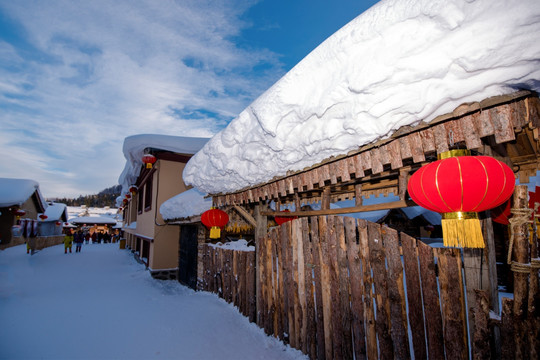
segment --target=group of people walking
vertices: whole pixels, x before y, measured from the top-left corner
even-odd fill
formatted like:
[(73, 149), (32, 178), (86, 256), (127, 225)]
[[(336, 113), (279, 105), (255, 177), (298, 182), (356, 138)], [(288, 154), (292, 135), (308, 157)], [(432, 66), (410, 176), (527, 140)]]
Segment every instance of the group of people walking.
[(91, 235), (89, 231), (84, 232), (81, 230), (74, 232), (68, 229), (64, 237), (64, 241), (65, 253), (72, 253), (72, 247), (74, 242), (76, 246), (75, 252), (81, 252), (83, 242), (89, 243), (90, 239), (92, 240), (92, 243), (104, 243), (111, 242), (111, 235), (108, 233), (104, 233), (101, 231), (98, 233), (94, 231)]

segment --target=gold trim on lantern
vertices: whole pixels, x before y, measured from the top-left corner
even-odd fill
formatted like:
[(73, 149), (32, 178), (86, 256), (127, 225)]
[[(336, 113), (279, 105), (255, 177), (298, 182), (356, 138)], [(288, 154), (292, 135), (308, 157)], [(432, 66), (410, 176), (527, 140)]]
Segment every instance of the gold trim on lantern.
[(456, 220), (475, 219), (479, 220), (478, 216), (478, 213), (474, 212), (463, 212), (459, 211), (461, 212), (455, 212), (443, 213), (442, 215), (442, 219), (447, 220)]
[(467, 156), (471, 155), (470, 150), (466, 149), (453, 149), (455, 150), (451, 150), (444, 152), (440, 153), (437, 155), (437, 159), (439, 160), (460, 156)]

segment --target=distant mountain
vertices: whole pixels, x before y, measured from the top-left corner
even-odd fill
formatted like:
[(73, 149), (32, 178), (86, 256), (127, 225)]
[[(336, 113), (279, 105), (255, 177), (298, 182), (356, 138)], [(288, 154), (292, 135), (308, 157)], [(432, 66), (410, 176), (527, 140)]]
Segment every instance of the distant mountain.
[(121, 193), (121, 185), (117, 185), (105, 189), (101, 191), (95, 195), (81, 195), (77, 198), (69, 199), (71, 198), (59, 198), (54, 200), (54, 201), (65, 204), (69, 206), (78, 206), (85, 205), (88, 207), (99, 207), (101, 208), (107, 206), (112, 207), (116, 207), (116, 199)]

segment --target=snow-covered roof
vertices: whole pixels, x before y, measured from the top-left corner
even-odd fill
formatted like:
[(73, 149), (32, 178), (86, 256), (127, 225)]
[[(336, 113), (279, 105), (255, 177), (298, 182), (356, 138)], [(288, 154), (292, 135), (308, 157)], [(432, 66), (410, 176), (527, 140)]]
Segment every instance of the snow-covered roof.
[(500, 0), (382, 0), (331, 36), (235, 118), (227, 127), (211, 139), (188, 163), (183, 174), (184, 181), (210, 194), (225, 193), (266, 182), (277, 176), (304, 169), (332, 156), (345, 154), (364, 145), (389, 136), (402, 126), (416, 124), (450, 112), (463, 103), (479, 101), (523, 89), (540, 91), (540, 7), (537, 0), (508, 1)]
[(46, 209), (47, 205), (39, 190), (39, 185), (37, 181), (26, 179), (4, 178), (0, 178), (0, 207), (7, 207), (15, 205), (21, 205), (25, 202), (36, 192), (37, 192), (41, 202)]
[(117, 221), (116, 220), (109, 217), (87, 216), (82, 216), (84, 217), (80, 217), (69, 219), (69, 222), (73, 224), (86, 224), (90, 225), (95, 224), (103, 224), (116, 225)]
[(184, 137), (152, 134), (141, 134), (130, 136), (125, 138), (123, 146), (123, 153), (126, 160), (125, 166), (118, 180), (123, 189), (122, 194), (126, 193), (131, 185), (133, 185), (140, 173), (142, 164), (142, 159), (145, 149), (150, 148), (169, 151), (181, 154), (192, 155), (199, 151), (209, 139), (207, 138)]
[(50, 202), (51, 203), (47, 203), (47, 208), (44, 213), (47, 217), (46, 221), (63, 221), (63, 217), (65, 214), (65, 219), (67, 219), (68, 215), (67, 209), (67, 205), (62, 203), (58, 203)]
[(180, 219), (199, 215), (212, 207), (212, 198), (205, 198), (206, 194), (202, 193), (194, 188), (177, 195), (163, 202), (159, 209), (160, 213), (164, 220)]

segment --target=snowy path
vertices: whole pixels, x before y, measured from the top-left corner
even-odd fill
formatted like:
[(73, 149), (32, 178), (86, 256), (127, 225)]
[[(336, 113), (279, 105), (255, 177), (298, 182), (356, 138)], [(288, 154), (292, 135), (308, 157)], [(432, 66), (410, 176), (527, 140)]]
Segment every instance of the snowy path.
[(63, 254), (63, 245), (47, 248), (33, 256), (27, 255), (23, 245), (0, 252), (0, 359), (236, 359), (305, 359), (302, 354), (265, 335), (263, 331), (251, 323), (232, 306), (210, 293), (192, 291), (175, 281), (160, 281), (152, 279), (147, 271), (133, 259), (129, 251), (118, 249), (118, 244), (83, 245), (82, 253)]

